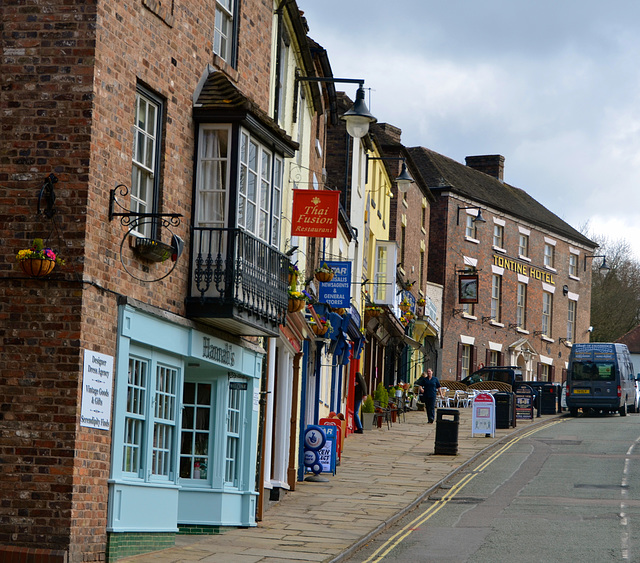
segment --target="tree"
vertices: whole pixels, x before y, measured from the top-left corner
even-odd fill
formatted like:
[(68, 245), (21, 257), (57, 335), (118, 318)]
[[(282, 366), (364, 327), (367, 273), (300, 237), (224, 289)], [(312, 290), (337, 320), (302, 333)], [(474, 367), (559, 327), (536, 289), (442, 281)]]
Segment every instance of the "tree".
[(593, 329), (590, 341), (601, 342), (613, 342), (640, 324), (640, 264), (634, 258), (629, 244), (623, 240), (616, 240), (612, 241), (603, 236), (591, 237), (600, 247), (595, 254), (606, 256), (606, 260), (609, 270), (601, 269), (602, 263), (600, 258), (591, 259), (592, 275), (591, 322)]

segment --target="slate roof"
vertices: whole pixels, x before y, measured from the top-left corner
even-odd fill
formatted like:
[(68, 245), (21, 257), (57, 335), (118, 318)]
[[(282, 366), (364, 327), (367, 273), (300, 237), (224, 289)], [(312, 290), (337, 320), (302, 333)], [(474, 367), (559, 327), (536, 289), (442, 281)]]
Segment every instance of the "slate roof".
[(523, 190), (502, 182), (498, 179), (423, 147), (414, 147), (407, 149), (419, 171), (429, 187), (434, 193), (449, 191), (469, 199), (483, 206), (521, 218), (544, 229), (564, 236), (571, 240), (596, 249), (598, 245), (551, 212)]
[(273, 119), (252, 100), (243, 94), (229, 79), (224, 73), (218, 71), (210, 74), (204, 84), (194, 108), (194, 116), (204, 119), (208, 117), (221, 118), (234, 116), (240, 119), (248, 114), (253, 115), (271, 134), (289, 148), (295, 151), (300, 147)]
[(640, 354), (640, 325), (632, 329), (624, 335), (615, 341), (619, 343), (626, 344), (629, 349), (630, 353), (635, 354)]

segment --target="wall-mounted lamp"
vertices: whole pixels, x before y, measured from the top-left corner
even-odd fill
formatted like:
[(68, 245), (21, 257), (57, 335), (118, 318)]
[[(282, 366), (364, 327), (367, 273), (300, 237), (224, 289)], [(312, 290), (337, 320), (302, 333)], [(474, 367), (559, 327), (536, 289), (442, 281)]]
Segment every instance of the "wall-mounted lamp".
[(562, 291), (563, 295), (563, 296), (567, 296), (569, 292), (569, 287), (567, 285), (563, 285)]
[(459, 215), (461, 210), (474, 209), (478, 211), (477, 215), (474, 217), (473, 222), (476, 223), (485, 223), (486, 221), (483, 217), (481, 212), (481, 208), (477, 206), (463, 207), (458, 206), (457, 217), (457, 225), (459, 225)]
[(534, 337), (536, 336), (540, 336), (545, 334), (544, 331), (533, 331), (533, 335)]
[(585, 255), (584, 260), (584, 271), (586, 271), (587, 261), (588, 258), (603, 258), (602, 264), (600, 265), (599, 270), (602, 271), (609, 271), (610, 269), (606, 262), (606, 256), (604, 255)]
[(403, 157), (370, 157), (367, 152), (366, 157), (365, 183), (368, 183), (368, 164), (369, 160), (389, 160), (402, 161), (402, 166), (400, 175), (394, 179), (400, 192), (406, 192), (411, 184), (415, 182), (415, 181), (408, 172), (406, 164), (406, 159)]
[(58, 178), (52, 173), (45, 179), (38, 196), (37, 212), (38, 216), (41, 212), (41, 201), (44, 197), (46, 201), (46, 207), (43, 213), (47, 218), (52, 219), (56, 212), (54, 206), (56, 198), (54, 188), (54, 184), (58, 182)]
[[(364, 83), (363, 79), (334, 78), (330, 77), (313, 77), (301, 76), (296, 72), (295, 85), (294, 100), (298, 100), (298, 82), (304, 82), (337, 83), (354, 83), (359, 85), (356, 95), (356, 99), (352, 107), (341, 116), (339, 117), (346, 122), (347, 131), (351, 137), (358, 139), (361, 138), (367, 134), (371, 123), (375, 123), (377, 120), (369, 111), (364, 100), (365, 96)], [(297, 114), (295, 107), (293, 115)]]
[(490, 316), (484, 316), (483, 315), (482, 320), (483, 325), (486, 322), (495, 320), (494, 319), (494, 317)]

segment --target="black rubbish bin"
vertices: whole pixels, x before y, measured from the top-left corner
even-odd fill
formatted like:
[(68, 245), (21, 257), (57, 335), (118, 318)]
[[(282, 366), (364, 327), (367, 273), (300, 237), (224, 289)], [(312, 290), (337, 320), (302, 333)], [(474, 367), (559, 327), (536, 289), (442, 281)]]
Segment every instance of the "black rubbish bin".
[(540, 387), (541, 399), (541, 414), (555, 414), (560, 411), (558, 409), (558, 401), (561, 391), (561, 385), (554, 383), (546, 383)]
[(460, 414), (459, 410), (455, 409), (437, 409), (436, 416), (436, 432), (434, 453), (438, 455), (458, 455), (458, 433)]
[(496, 417), (496, 428), (501, 429), (506, 429), (515, 426), (514, 413), (514, 404), (513, 393), (501, 392), (497, 393), (494, 393)]

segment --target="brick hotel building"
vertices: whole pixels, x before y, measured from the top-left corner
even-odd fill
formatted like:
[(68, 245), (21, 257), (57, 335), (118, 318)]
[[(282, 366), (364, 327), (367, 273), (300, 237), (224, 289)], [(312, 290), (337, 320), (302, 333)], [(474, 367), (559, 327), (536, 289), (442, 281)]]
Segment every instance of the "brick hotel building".
[[(425, 148), (412, 148), (411, 155), (435, 196), (431, 209), (428, 281), (443, 285), (442, 326), (437, 374), (443, 379), (461, 379), (484, 365), (515, 365), (521, 367), (525, 380), (563, 382), (572, 343), (587, 341), (590, 322), (591, 264), (597, 245), (543, 206), (524, 191), (503, 182), (504, 157), (497, 155), (467, 157), (466, 166)], [(477, 275), (477, 303), (460, 303), (460, 276)]]

